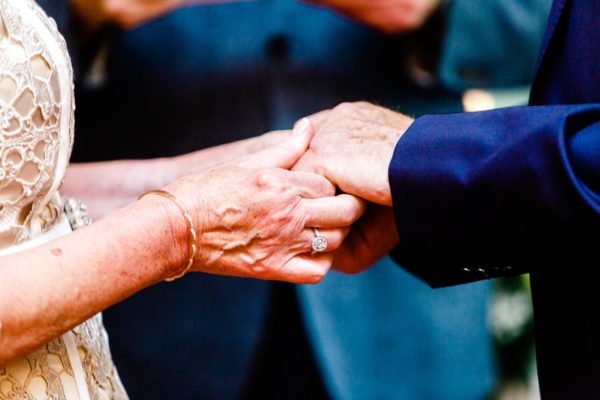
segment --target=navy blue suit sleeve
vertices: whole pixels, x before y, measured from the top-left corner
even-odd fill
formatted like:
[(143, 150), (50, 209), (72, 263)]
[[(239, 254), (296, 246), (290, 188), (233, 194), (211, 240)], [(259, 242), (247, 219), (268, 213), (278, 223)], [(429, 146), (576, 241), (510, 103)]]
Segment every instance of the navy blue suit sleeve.
[(394, 253), (395, 259), (404, 267), (434, 287), (464, 283), (487, 278), (512, 275), (556, 265), (558, 260), (568, 263), (570, 256), (592, 253), (600, 238), (600, 105), (517, 107), (478, 113), (428, 116), (418, 118), (397, 144), (389, 171), (397, 226), (402, 242)]

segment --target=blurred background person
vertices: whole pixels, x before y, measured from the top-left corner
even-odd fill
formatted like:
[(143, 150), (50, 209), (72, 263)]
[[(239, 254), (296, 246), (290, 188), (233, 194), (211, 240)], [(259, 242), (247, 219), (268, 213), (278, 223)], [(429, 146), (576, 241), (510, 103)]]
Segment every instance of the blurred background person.
[[(74, 153), (74, 161), (153, 158), (176, 155), (278, 129), (288, 128), (300, 117), (350, 100), (369, 100), (413, 114), (461, 111), (460, 91), (468, 87), (524, 85), (531, 79), (550, 0), (493, 1), (477, 7), (467, 0), (447, 3), (434, 0), (330, 0), (314, 1), (312, 7), (292, 0), (269, 0), (189, 6), (153, 20), (183, 4), (179, 1), (99, 0), (45, 1), (47, 7), (70, 33), (71, 48), (78, 62), (77, 102), (78, 138)], [(386, 259), (358, 278), (332, 274), (319, 286), (311, 287), (204, 276), (155, 287), (106, 312), (105, 321), (109, 331), (115, 361), (132, 398), (391, 399), (479, 399), (493, 391), (496, 377), (486, 314), (492, 286), (484, 282), (464, 288), (433, 291)], [(106, 212), (117, 204), (105, 202), (110, 189), (99, 187), (90, 189), (90, 199), (82, 199)], [(129, 337), (143, 337), (134, 343)]]

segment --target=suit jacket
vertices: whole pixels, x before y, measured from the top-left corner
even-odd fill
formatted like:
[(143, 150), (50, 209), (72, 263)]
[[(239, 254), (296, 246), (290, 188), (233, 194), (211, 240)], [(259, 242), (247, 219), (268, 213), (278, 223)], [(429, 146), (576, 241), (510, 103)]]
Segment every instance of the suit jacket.
[[(346, 100), (368, 99), (416, 113), (459, 110), (458, 98), (439, 89), (426, 91), (412, 86), (399, 72), (402, 68), (401, 40), (381, 35), (332, 16), (329, 12), (299, 5), (293, 1), (266, 1), (185, 9), (117, 38), (109, 64), (107, 87), (97, 89), (78, 82), (77, 136), (74, 160), (157, 157), (177, 154), (246, 137), (271, 129), (289, 127), (297, 118)], [(493, 387), (493, 362), (484, 320), (490, 287), (486, 283), (432, 293), (412, 276), (394, 267), (387, 258), (376, 268), (357, 278), (332, 274), (319, 286), (299, 286), (297, 292), (304, 324), (331, 397), (343, 399), (479, 399)], [(271, 283), (209, 276), (192, 275), (176, 283), (153, 287), (108, 311), (105, 315), (116, 363), (133, 398), (235, 398), (245, 383), (261, 333)], [(519, 72), (526, 79), (529, 70)]]
[(556, 0), (553, 6), (537, 69), (537, 75), (531, 94), (531, 106), (478, 113), (420, 117), (398, 143), (389, 169), (398, 228), (404, 241), (396, 253), (398, 261), (410, 271), (436, 287), (525, 272), (532, 272), (540, 385), (543, 399), (600, 398), (600, 335), (595, 317), (596, 285), (584, 272), (598, 264), (598, 239), (600, 231), (600, 33), (600, 3), (592, 0)]

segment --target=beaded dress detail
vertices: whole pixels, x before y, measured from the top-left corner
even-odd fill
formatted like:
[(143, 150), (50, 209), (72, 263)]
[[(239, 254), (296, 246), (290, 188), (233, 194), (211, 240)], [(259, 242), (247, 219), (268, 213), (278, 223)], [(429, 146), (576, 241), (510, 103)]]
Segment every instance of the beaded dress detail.
[[(74, 127), (74, 98), (72, 68), (66, 45), (55, 24), (33, 0), (0, 0), (0, 256), (34, 242), (38, 244), (69, 232), (70, 228), (58, 190), (65, 173), (72, 147)], [(6, 366), (0, 365), (0, 399), (32, 400), (36, 399), (75, 400), (127, 399), (113, 364), (100, 314), (23, 358)]]

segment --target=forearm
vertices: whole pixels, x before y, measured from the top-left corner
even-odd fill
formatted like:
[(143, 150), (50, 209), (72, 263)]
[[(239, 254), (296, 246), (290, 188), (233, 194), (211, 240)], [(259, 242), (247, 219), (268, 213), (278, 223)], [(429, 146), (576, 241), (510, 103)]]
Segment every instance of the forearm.
[(133, 201), (142, 193), (151, 189), (163, 186), (168, 182), (173, 181), (169, 177), (174, 176), (173, 163), (165, 159), (130, 161), (115, 161), (79, 164), (71, 164), (68, 169), (60, 192), (64, 195), (76, 198), (84, 202), (88, 207), (91, 217), (96, 220), (109, 214)]
[[(61, 191), (65, 195), (77, 198), (87, 204), (91, 215), (95, 219), (100, 218), (135, 200), (140, 194), (152, 189), (163, 186), (186, 174), (206, 168), (240, 157), (259, 149), (271, 140), (258, 137), (201, 150), (177, 157), (146, 160), (128, 160), (73, 164), (69, 166)], [(277, 136), (270, 134), (274, 139)]]
[(246, 158), (187, 175), (163, 188), (171, 195), (149, 195), (101, 221), (39, 248), (0, 258), (0, 365), (5, 364), (43, 344), (98, 312), (149, 285), (169, 277), (178, 277), (191, 270), (224, 275), (288, 281), (295, 283), (314, 283), (320, 281), (331, 266), (331, 253), (325, 253), (307, 257), (314, 236), (313, 227), (321, 228), (328, 241), (327, 251), (335, 251), (341, 244), (350, 226), (363, 214), (364, 206), (360, 200), (348, 195), (335, 196), (335, 187), (322, 176), (288, 171), (306, 151), (313, 135), (307, 122), (299, 125), (294, 135), (285, 135), (281, 142)]
[(187, 230), (177, 209), (159, 197), (148, 197), (119, 211), (112, 216), (43, 246), (0, 259), (0, 365), (4, 365), (19, 356), (31, 351), (111, 305), (154, 283), (173, 275), (187, 256), (186, 240)]

